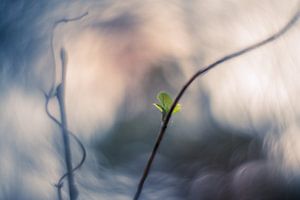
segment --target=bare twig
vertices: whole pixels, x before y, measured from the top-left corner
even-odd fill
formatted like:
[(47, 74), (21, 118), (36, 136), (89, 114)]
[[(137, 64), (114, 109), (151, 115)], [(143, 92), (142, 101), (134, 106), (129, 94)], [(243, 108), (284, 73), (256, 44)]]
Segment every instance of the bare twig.
[[(68, 134), (72, 136), (75, 141), (77, 142), (81, 149), (82, 153), (82, 157), (79, 163), (73, 168), (73, 172), (80, 168), (83, 164), (86, 158), (86, 150), (84, 146), (81, 142), (79, 138), (72, 132), (69, 130), (68, 129)], [(45, 106), (46, 112), (49, 117), (50, 118), (59, 126), (61, 127), (62, 125), (50, 112), (48, 108), (49, 97), (45, 95), (47, 100), (47, 102)], [(65, 178), (67, 173), (66, 173), (61, 177), (59, 182), (60, 182)]]
[(70, 200), (76, 200), (78, 196), (78, 191), (75, 185), (73, 172), (72, 171), (72, 155), (70, 147), (68, 130), (67, 119), (66, 111), (65, 106), (65, 96), (66, 78), (67, 56), (65, 50), (62, 48), (60, 52), (61, 59), (62, 63), (62, 78), (61, 82), (57, 88), (57, 94), (56, 94), (58, 101), (60, 111), (61, 121), (61, 126), (63, 138), (64, 147), (65, 159), (67, 171), (67, 175), (69, 190), (69, 194)]
[(138, 185), (137, 190), (133, 199), (138, 200), (143, 188), (146, 178), (147, 178), (155, 156), (160, 145), (166, 130), (174, 109), (177, 104), (187, 89), (191, 84), (196, 79), (210, 70), (223, 63), (237, 57), (247, 53), (258, 48), (267, 44), (277, 39), (286, 33), (297, 21), (300, 15), (299, 8), (295, 15), (291, 19), (284, 27), (274, 34), (265, 39), (233, 53), (227, 55), (212, 63), (196, 72), (183, 86), (177, 95), (169, 111), (163, 121), (157, 138), (151, 154), (149, 158), (141, 178)]
[(52, 59), (54, 63), (53, 64), (54, 67), (51, 69), (53, 70), (52, 72), (53, 80), (51, 88), (49, 93), (51, 97), (52, 95), (52, 94), (56, 88), (56, 70), (57, 70), (55, 62), (56, 61), (54, 47), (54, 37), (56, 28), (62, 23), (66, 23), (74, 21), (80, 20), (89, 14), (87, 13), (89, 12), (85, 12), (85, 13), (77, 17), (71, 18), (67, 18), (61, 19), (57, 21), (53, 24), (51, 38), (50, 42), (52, 43), (50, 45), (51, 49)]
[[(70, 131), (68, 131), (68, 133), (76, 142), (80, 148), (82, 152), (82, 157), (80, 161), (72, 170), (73, 173), (81, 167), (84, 163), (86, 159), (86, 150), (84, 146), (80, 140), (75, 134)], [(48, 106), (50, 99), (56, 97), (56, 95), (52, 97), (49, 97), (45, 92), (44, 94), (46, 99), (45, 108), (47, 114), (49, 118), (53, 120), (59, 127), (62, 127), (62, 125), (50, 112)], [(63, 179), (67, 177), (68, 173), (66, 173), (62, 175), (59, 180), (55, 185), (58, 189), (58, 200), (62, 200), (61, 191), (63, 184)]]
[[(65, 97), (66, 71), (66, 51), (62, 48), (60, 53), (62, 65), (62, 79), (59, 85), (56, 88), (56, 72), (57, 70), (55, 62), (54, 43), (53, 45), (54, 39), (54, 33), (57, 26), (62, 23), (66, 23), (79, 20), (89, 14), (87, 12), (78, 17), (66, 19), (62, 19), (55, 22), (52, 29), (51, 40), (51, 51), (54, 63), (53, 64), (53, 80), (52, 85), (48, 94), (44, 92), (46, 100), (45, 105), (45, 109), (48, 116), (62, 129), (64, 145), (66, 165), (67, 167), (67, 172), (60, 178), (58, 182), (55, 186), (57, 187), (58, 191), (58, 199), (62, 200), (61, 190), (63, 186), (63, 179), (68, 177), (69, 193), (70, 200), (77, 200), (78, 192), (75, 186), (73, 173), (82, 166), (86, 158), (86, 151), (84, 146), (76, 135), (71, 132), (67, 129), (67, 123), (65, 107)], [(71, 135), (75, 140), (80, 147), (82, 151), (82, 158), (80, 162), (75, 166), (77, 167), (72, 168), (72, 163), (71, 152), (69, 142), (69, 135)], [(48, 108), (48, 104), (51, 98), (57, 97), (59, 105), (61, 118), (61, 122), (51, 115)]]

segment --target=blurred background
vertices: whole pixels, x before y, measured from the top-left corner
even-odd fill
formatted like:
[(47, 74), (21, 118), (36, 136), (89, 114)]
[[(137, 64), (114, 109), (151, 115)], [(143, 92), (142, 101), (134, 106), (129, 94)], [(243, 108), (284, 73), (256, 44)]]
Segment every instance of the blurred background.
[[(68, 55), (66, 97), (66, 105), (69, 129), (79, 137), (87, 150), (87, 159), (83, 167), (74, 174), (81, 200), (130, 200), (133, 196), (161, 124), (161, 116), (151, 103), (157, 102), (156, 95), (159, 91), (167, 91), (174, 97), (185, 82), (194, 72), (225, 55), (269, 36), (285, 25), (300, 6), (296, 0), (168, 0), (129, 0), (125, 1), (89, 0), (82, 1), (56, 0), (48, 1), (0, 0), (0, 164), (0, 200), (49, 200), (57, 199), (55, 184), (65, 171), (64, 165), (62, 139), (59, 128), (46, 114), (44, 92), (48, 92), (54, 82), (57, 86), (60, 75), (59, 49), (64, 47)], [(300, 153), (299, 114), (300, 86), (299, 81), (300, 23), (296, 23), (294, 27), (279, 39), (250, 53), (223, 64), (193, 83), (181, 100), (182, 111), (172, 117), (170, 124), (142, 193), (141, 200), (267, 200), (300, 199)], [(89, 14), (80, 20), (59, 25), (53, 30), (54, 24), (59, 20), (80, 16), (88, 10)], [(81, 159), (81, 151), (72, 139), (71, 144), (74, 165)], [(50, 111), (59, 118), (57, 101), (50, 100)], [(66, 182), (63, 188), (64, 199), (68, 199)], [(52, 35), (54, 56), (51, 48)]]

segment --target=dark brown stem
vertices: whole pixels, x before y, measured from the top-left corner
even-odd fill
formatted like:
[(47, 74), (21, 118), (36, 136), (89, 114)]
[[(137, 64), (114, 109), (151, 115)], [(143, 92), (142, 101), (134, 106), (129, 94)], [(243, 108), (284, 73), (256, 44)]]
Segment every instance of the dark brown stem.
[(196, 79), (200, 76), (203, 75), (210, 70), (223, 63), (237, 57), (247, 53), (269, 43), (277, 39), (285, 33), (295, 24), (298, 19), (300, 15), (299, 9), (296, 13), (292, 18), (284, 27), (274, 34), (265, 39), (233, 53), (227, 55), (198, 71), (185, 83), (177, 95), (169, 111), (164, 119), (154, 146), (145, 168), (142, 176), (138, 185), (137, 190), (133, 199), (138, 200), (143, 189), (144, 184), (147, 178), (157, 151), (160, 145), (166, 130), (174, 109), (177, 104), (187, 89), (191, 84)]

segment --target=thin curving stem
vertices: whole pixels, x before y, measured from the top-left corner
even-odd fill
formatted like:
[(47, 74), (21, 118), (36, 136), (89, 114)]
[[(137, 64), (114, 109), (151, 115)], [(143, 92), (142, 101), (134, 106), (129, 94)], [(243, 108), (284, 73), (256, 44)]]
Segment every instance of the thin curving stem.
[(299, 5), (297, 11), (287, 24), (277, 32), (269, 37), (247, 47), (227, 55), (210, 64), (196, 72), (183, 86), (177, 95), (169, 111), (163, 121), (157, 138), (154, 146), (140, 180), (133, 200), (138, 200), (143, 189), (144, 184), (147, 178), (152, 165), (154, 159), (162, 140), (164, 136), (173, 111), (175, 107), (185, 92), (192, 83), (196, 79), (202, 75), (215, 68), (219, 65), (225, 62), (254, 50), (271, 42), (277, 39), (283, 35), (296, 23), (299, 18), (300, 14)]
[(89, 14), (86, 12), (81, 15), (77, 17), (71, 18), (65, 18), (55, 21), (53, 25), (52, 30), (50, 41), (51, 54), (53, 62), (52, 75), (53, 80), (51, 88), (49, 92), (50, 95), (52, 95), (52, 94), (56, 88), (56, 71), (57, 71), (55, 62), (56, 60), (54, 46), (54, 37), (56, 28), (62, 23), (66, 23), (75, 21), (80, 20)]
[[(62, 131), (64, 145), (66, 166), (68, 171), (60, 178), (58, 182), (55, 186), (57, 187), (58, 191), (58, 199), (62, 200), (61, 190), (63, 186), (63, 178), (68, 177), (69, 195), (70, 200), (76, 200), (78, 196), (78, 192), (74, 182), (74, 178), (73, 173), (82, 166), (86, 158), (86, 151), (83, 144), (81, 142), (73, 133), (68, 130), (67, 125), (67, 121), (65, 107), (65, 95), (66, 73), (66, 51), (62, 48), (60, 53), (62, 66), (62, 79), (58, 87), (56, 87), (56, 73), (57, 69), (55, 61), (56, 61), (54, 50), (54, 43), (53, 45), (54, 37), (54, 33), (57, 26), (62, 23), (66, 23), (79, 20), (89, 14), (86, 11), (85, 13), (77, 17), (67, 19), (67, 18), (62, 19), (57, 21), (53, 24), (51, 38), (51, 44), (50, 44), (53, 61), (54, 61), (53, 66), (53, 81), (48, 95), (45, 93), (46, 100), (45, 107), (47, 115), (57, 124), (59, 125)], [(80, 162), (76, 167), (72, 168), (72, 160), (70, 147), (69, 140), (69, 134), (73, 137), (80, 147), (82, 151), (82, 158)], [(58, 101), (60, 111), (61, 119), (61, 123), (54, 117), (50, 113), (48, 107), (49, 102), (52, 97), (56, 97)]]
[[(84, 163), (86, 159), (86, 154), (87, 156), (86, 150), (84, 146), (80, 140), (74, 133), (69, 130), (68, 129), (68, 134), (74, 139), (80, 148), (82, 153), (82, 156), (80, 161), (72, 170), (73, 173), (77, 170), (81, 168), (81, 167)], [(50, 119), (51, 119), (60, 127), (62, 127), (62, 125), (50, 112), (48, 106), (50, 99), (55, 97), (57, 96), (50, 97), (52, 96), (48, 96), (45, 92), (44, 95), (46, 100), (45, 105), (45, 109), (46, 113)], [(58, 200), (62, 200), (61, 190), (63, 186), (63, 180), (67, 177), (68, 173), (66, 173), (62, 175), (59, 180), (55, 185), (56, 188), (57, 186), (58, 192)]]
[(67, 171), (67, 175), (69, 194), (70, 200), (76, 200), (78, 197), (78, 191), (76, 187), (74, 179), (74, 175), (72, 171), (73, 167), (72, 166), (72, 155), (70, 146), (68, 130), (67, 117), (65, 105), (65, 90), (66, 84), (67, 60), (67, 56), (65, 50), (62, 48), (60, 52), (61, 59), (62, 65), (62, 78), (61, 82), (57, 88), (57, 92), (56, 94), (58, 102), (60, 112), (61, 122), (61, 129), (63, 138), (65, 161)]

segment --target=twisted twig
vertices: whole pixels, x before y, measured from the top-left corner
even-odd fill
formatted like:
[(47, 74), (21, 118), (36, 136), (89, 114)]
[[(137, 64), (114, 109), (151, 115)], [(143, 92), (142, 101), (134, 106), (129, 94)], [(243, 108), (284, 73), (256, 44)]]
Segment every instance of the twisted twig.
[(54, 34), (57, 27), (62, 23), (66, 23), (74, 21), (80, 20), (87, 15), (88, 15), (88, 12), (85, 12), (85, 13), (77, 17), (67, 19), (67, 18), (62, 19), (58, 20), (53, 24), (51, 37), (50, 41), (51, 43), (50, 45), (51, 49), (52, 59), (54, 63), (53, 64), (54, 67), (52, 69), (53, 76), (53, 80), (51, 88), (49, 92), (50, 95), (52, 95), (52, 94), (56, 88), (56, 66), (55, 62), (56, 60), (55, 56), (54, 43)]
[[(45, 101), (45, 109), (48, 116), (62, 129), (63, 135), (64, 144), (65, 152), (65, 157), (67, 169), (67, 173), (66, 173), (60, 178), (58, 182), (55, 186), (57, 187), (58, 191), (58, 200), (62, 200), (61, 189), (63, 185), (63, 179), (68, 176), (69, 192), (70, 200), (77, 200), (78, 192), (75, 186), (73, 176), (73, 172), (80, 168), (83, 164), (86, 158), (86, 151), (83, 144), (81, 142), (78, 137), (71, 132), (67, 129), (67, 122), (66, 117), (64, 95), (65, 91), (66, 71), (66, 52), (62, 49), (61, 49), (62, 75), (62, 79), (57, 88), (56, 85), (56, 68), (54, 48), (54, 43), (53, 45), (54, 37), (54, 33), (57, 26), (62, 23), (67, 23), (73, 21), (79, 20), (86, 16), (89, 13), (87, 12), (78, 17), (67, 19), (62, 19), (55, 22), (52, 29), (51, 40), (51, 51), (54, 63), (53, 64), (53, 81), (48, 96), (45, 92), (46, 103)], [(82, 158), (80, 162), (72, 169), (71, 154), (69, 143), (69, 139), (68, 135), (71, 135), (79, 145), (82, 151)], [(61, 122), (51, 115), (48, 108), (48, 104), (51, 98), (57, 97), (59, 105), (61, 117)]]
[(56, 90), (56, 96), (58, 101), (58, 105), (60, 113), (61, 121), (62, 126), (61, 127), (63, 142), (65, 161), (67, 171), (67, 175), (70, 200), (76, 200), (78, 196), (78, 191), (75, 185), (74, 176), (72, 170), (73, 169), (72, 164), (72, 154), (69, 139), (67, 117), (65, 105), (65, 90), (66, 84), (67, 60), (67, 56), (65, 50), (62, 48), (60, 52), (61, 59), (62, 65), (62, 79)]
[[(82, 157), (80, 161), (72, 170), (73, 173), (81, 167), (84, 163), (86, 159), (86, 150), (84, 146), (80, 140), (74, 133), (69, 130), (68, 129), (68, 134), (76, 141), (82, 152)], [(55, 97), (57, 96), (52, 96), (54, 97), (49, 96), (45, 93), (44, 92), (45, 99), (46, 97), (45, 109), (48, 116), (51, 119), (60, 127), (62, 127), (62, 125), (50, 112), (48, 107), (50, 99)], [(58, 199), (61, 200), (62, 200), (61, 194), (61, 190), (63, 185), (63, 180), (67, 177), (68, 173), (66, 173), (62, 175), (59, 180), (55, 185), (58, 189)]]
[(154, 146), (145, 168), (142, 176), (140, 180), (138, 185), (137, 190), (133, 199), (138, 200), (143, 188), (144, 183), (148, 175), (154, 159), (158, 149), (162, 140), (175, 107), (187, 89), (195, 79), (204, 74), (210, 70), (223, 63), (227, 61), (242, 55), (258, 48), (271, 42), (275, 40), (281, 36), (289, 30), (296, 22), (300, 15), (299, 7), (296, 13), (291, 19), (284, 27), (274, 34), (269, 37), (247, 47), (227, 55), (203, 68), (198, 71), (185, 83), (177, 95), (169, 111), (163, 121), (157, 138)]

